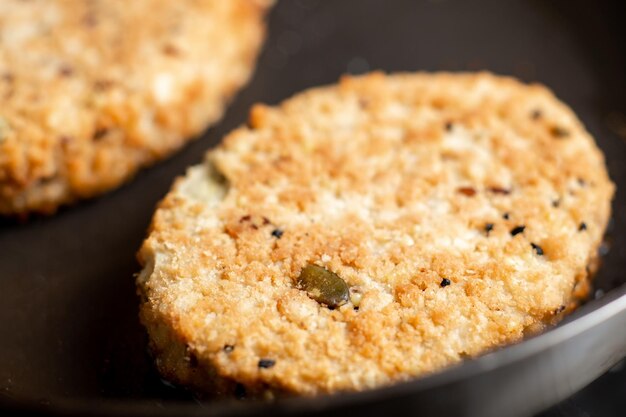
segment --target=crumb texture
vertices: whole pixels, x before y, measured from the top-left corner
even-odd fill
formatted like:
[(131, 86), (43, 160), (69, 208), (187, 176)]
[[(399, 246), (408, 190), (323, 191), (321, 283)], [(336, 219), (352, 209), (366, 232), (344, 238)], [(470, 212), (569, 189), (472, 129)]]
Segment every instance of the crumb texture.
[(221, 116), (226, 103), (249, 77), (264, 33), (263, 16), (270, 2), (261, 0), (208, 0), (186, 1), (154, 0), (57, 0), (43, 1), (1, 0), (0, 5), (0, 214), (23, 214), (31, 211), (52, 212), (60, 205), (98, 194), (115, 187), (133, 175), (138, 169), (170, 154)]
[[(259, 105), (252, 109), (248, 126), (237, 129), (207, 155), (206, 164), (191, 168), (161, 203), (139, 256), (145, 267), (137, 282), (142, 297), (141, 316), (149, 331), (159, 367), (166, 377), (204, 392), (316, 394), (370, 388), (427, 374), (504, 344), (512, 343), (558, 320), (586, 291), (607, 221), (614, 187), (608, 176), (601, 153), (576, 116), (546, 88), (488, 74), (374, 74), (343, 79), (336, 85), (308, 90), (275, 107)], [(322, 304), (317, 280), (314, 295), (297, 283), (304, 267), (314, 264), (338, 275), (349, 287), (349, 300), (332, 309)], [(338, 285), (338, 280), (318, 269), (316, 273)]]

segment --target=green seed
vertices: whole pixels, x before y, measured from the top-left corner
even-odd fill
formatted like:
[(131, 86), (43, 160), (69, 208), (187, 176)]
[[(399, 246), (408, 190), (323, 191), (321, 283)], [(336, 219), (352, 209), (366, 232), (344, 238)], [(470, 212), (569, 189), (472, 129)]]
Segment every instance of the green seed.
[(336, 274), (320, 266), (309, 264), (303, 268), (297, 280), (297, 284), (299, 288), (307, 292), (308, 296), (318, 302), (327, 306), (332, 309), (340, 306), (346, 303), (349, 298), (349, 288), (345, 281)]

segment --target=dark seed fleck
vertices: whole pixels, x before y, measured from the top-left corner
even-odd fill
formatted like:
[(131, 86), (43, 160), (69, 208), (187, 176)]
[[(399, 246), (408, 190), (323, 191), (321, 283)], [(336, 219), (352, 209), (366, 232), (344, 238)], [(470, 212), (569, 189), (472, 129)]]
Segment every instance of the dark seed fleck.
[(274, 229), (271, 234), (272, 236), (278, 239), (280, 239), (284, 233), (284, 231), (280, 229), (276, 228), (278, 229)]
[(562, 127), (556, 126), (554, 126), (550, 131), (553, 137), (560, 138), (564, 138), (569, 136), (570, 134), (569, 130), (566, 129)]
[(472, 196), (476, 195), (476, 190), (472, 187), (461, 187), (457, 189), (457, 193), (458, 192), (468, 197), (472, 197)]
[(359, 311), (359, 306), (354, 306), (354, 311)]
[(449, 279), (446, 278), (442, 279), (442, 280), (440, 284), (441, 287), (445, 287), (451, 285), (451, 281)]
[(61, 144), (61, 145), (65, 146), (72, 142), (73, 138), (71, 136), (63, 135), (61, 136), (60, 136), (59, 140)]
[(245, 386), (239, 383), (238, 383), (235, 385), (234, 394), (237, 399), (242, 399), (246, 397), (246, 391)]
[(175, 46), (171, 44), (167, 44), (165, 45), (164, 45), (162, 50), (164, 54), (174, 57), (180, 55), (180, 50)]
[(74, 73), (74, 71), (72, 67), (65, 65), (59, 69), (59, 75), (62, 77), (71, 77)]
[(578, 231), (583, 231), (587, 230), (587, 226), (585, 222), (581, 222), (578, 228)]
[(452, 122), (448, 121), (447, 121), (444, 126), (445, 130), (449, 132), (453, 130), (454, 124)]
[(271, 223), (269, 219), (267, 217), (263, 217), (263, 225), (267, 225)]
[(108, 90), (114, 86), (114, 82), (110, 80), (102, 79), (103, 80), (98, 80), (94, 82), (94, 87), (96, 91), (104, 91)]
[(512, 190), (501, 187), (488, 187), (487, 190), (492, 193), (497, 194), (508, 195), (512, 192), (510, 191)]
[(531, 117), (533, 120), (537, 120), (541, 118), (543, 114), (542, 114), (541, 110), (537, 109), (536, 109), (531, 112)]
[(492, 229), (493, 231), (494, 225), (493, 223), (488, 223), (485, 225), (485, 229), (484, 229), (488, 236)]
[(93, 27), (97, 25), (98, 23), (97, 17), (92, 13), (88, 13), (83, 19), (83, 24), (88, 27)]
[(96, 141), (100, 140), (106, 136), (108, 134), (109, 130), (106, 128), (97, 128), (93, 135), (93, 139)]
[(558, 314), (562, 312), (566, 309), (566, 306), (565, 305), (561, 305), (560, 307), (555, 310), (555, 314)]
[(227, 344), (223, 346), (223, 351), (227, 353), (231, 353), (234, 349), (235, 348), (234, 345)]
[(579, 186), (584, 187), (587, 185), (586, 181), (582, 178), (577, 178), (577, 183), (578, 181)]
[(507, 212), (503, 214), (503, 219), (505, 220), (509, 220), (510, 218), (510, 213)]
[(2, 75), (2, 80), (8, 83), (12, 83), (13, 82), (15, 78), (14, 75), (8, 72)]
[(560, 199), (556, 199), (552, 201), (552, 207), (557, 208), (559, 207), (561, 202)]
[(246, 216), (242, 216), (239, 220), (240, 224), (242, 222), (249, 221), (251, 220), (251, 216), (249, 215), (244, 215)]
[(538, 256), (539, 255), (544, 255), (544, 252), (542, 248), (538, 245), (534, 243), (531, 243), (531, 247), (534, 249)]
[(346, 303), (349, 299), (349, 288), (346, 282), (336, 274), (322, 267), (313, 264), (309, 264), (303, 268), (297, 280), (297, 286), (301, 289), (307, 292), (308, 296), (319, 303), (327, 306), (332, 309), (336, 308)]
[(516, 236), (518, 234), (523, 233), (526, 227), (522, 225), (521, 226), (517, 226), (510, 231), (510, 232), (512, 236)]
[(272, 359), (261, 359), (260, 361), (259, 359), (258, 366), (260, 368), (265, 368), (263, 369), (272, 368), (276, 363), (276, 361)]

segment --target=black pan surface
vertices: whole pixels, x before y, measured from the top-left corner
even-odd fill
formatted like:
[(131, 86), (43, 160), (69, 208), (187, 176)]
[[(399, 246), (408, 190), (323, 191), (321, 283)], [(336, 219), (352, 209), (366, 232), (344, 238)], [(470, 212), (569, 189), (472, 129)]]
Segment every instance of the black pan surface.
[[(252, 83), (240, 94), (221, 123), (171, 159), (140, 174), (133, 182), (106, 196), (61, 211), (56, 217), (31, 219), (26, 225), (4, 220), (0, 225), (0, 410), (18, 412), (34, 411), (57, 414), (128, 415), (322, 415), (358, 413), (362, 416), (403, 413), (417, 415), (531, 415), (567, 397), (596, 378), (626, 354), (626, 76), (626, 30), (618, 2), (457, 0), (282, 0), (270, 16), (270, 35)], [(166, 193), (174, 177), (183, 173), (186, 166), (200, 161), (205, 150), (217, 143), (224, 134), (245, 121), (247, 112), (253, 102), (275, 103), (305, 88), (335, 82), (342, 73), (358, 73), (375, 69), (390, 71), (438, 70), (488, 70), (546, 84), (576, 111), (605, 152), (611, 176), (619, 187), (614, 204), (614, 218), (605, 252), (610, 247), (596, 282), (595, 297), (558, 327), (528, 341), (495, 352), (430, 377), (365, 393), (283, 401), (270, 405), (247, 402), (197, 403), (190, 394), (161, 383), (146, 353), (146, 337), (138, 322), (133, 273), (139, 269), (134, 257), (158, 200)]]

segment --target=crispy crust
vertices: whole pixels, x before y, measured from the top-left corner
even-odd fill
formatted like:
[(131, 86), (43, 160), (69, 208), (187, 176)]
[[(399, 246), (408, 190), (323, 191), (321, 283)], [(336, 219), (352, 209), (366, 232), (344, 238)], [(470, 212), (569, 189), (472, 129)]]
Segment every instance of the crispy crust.
[(102, 193), (129, 179), (139, 169), (169, 155), (221, 116), (226, 103), (249, 77), (264, 34), (263, 17), (271, 2), (264, 0), (200, 0), (194, 1), (138, 0), (130, 2), (120, 0), (102, 1), (71, 0), (63, 1), (31, 1), (7, 0), (0, 2), (0, 214), (23, 214), (33, 211), (47, 213), (54, 212), (59, 205)]
[[(365, 389), (430, 373), (503, 344), (512, 343), (557, 321), (584, 293), (608, 219), (613, 189), (600, 151), (575, 115), (546, 88), (488, 74), (440, 74), (371, 75), (342, 79), (338, 85), (309, 90), (275, 107), (255, 106), (248, 126), (233, 131), (218, 148), (210, 152), (204, 165), (191, 168), (161, 203), (138, 258), (145, 266), (137, 282), (142, 299), (141, 317), (149, 332), (160, 370), (170, 379), (203, 392), (231, 392), (238, 385), (254, 396), (270, 393), (312, 394)], [(294, 284), (303, 266), (312, 262), (335, 272), (362, 295), (357, 312), (353, 301), (333, 311), (316, 303)], [(276, 360), (272, 368), (258, 366), (261, 359)], [(279, 239), (271, 233), (278, 228), (284, 232)]]

